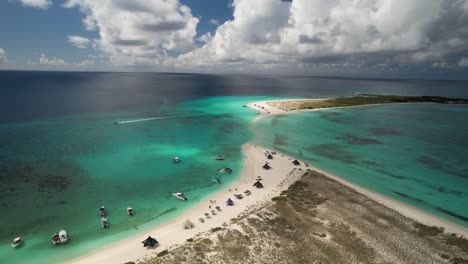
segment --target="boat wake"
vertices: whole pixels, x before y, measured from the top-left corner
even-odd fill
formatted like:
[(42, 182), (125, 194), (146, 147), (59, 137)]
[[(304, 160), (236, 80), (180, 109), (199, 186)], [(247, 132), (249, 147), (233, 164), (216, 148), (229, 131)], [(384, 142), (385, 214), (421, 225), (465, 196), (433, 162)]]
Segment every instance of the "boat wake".
[(156, 117), (137, 119), (132, 120), (118, 121), (114, 122), (114, 124), (128, 124), (133, 123), (150, 121), (155, 120), (171, 119), (184, 118), (193, 117), (202, 116), (204, 115), (186, 115), (182, 116), (172, 116), (160, 117)]

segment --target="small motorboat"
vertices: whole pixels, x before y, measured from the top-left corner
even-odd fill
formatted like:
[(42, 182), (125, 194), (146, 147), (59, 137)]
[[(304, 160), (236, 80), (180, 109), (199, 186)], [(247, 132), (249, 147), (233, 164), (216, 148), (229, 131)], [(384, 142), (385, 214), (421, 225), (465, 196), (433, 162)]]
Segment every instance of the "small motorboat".
[(68, 239), (67, 232), (64, 230), (60, 230), (58, 236), (59, 236), (59, 240), (61, 244), (67, 243)]
[(12, 247), (15, 248), (21, 245), (22, 241), (22, 238), (21, 237), (17, 237), (13, 240)]
[(102, 217), (101, 220), (101, 225), (103, 228), (107, 228), (109, 225), (109, 224), (108, 220), (104, 217)]
[(180, 158), (179, 157), (175, 157), (171, 160), (175, 163), (176, 163), (180, 162)]
[(127, 206), (127, 214), (131, 216), (134, 214), (134, 211), (132, 207), (131, 206)]
[(216, 183), (221, 184), (221, 180), (217, 178), (212, 178), (212, 182)]
[(214, 158), (216, 160), (224, 160), (224, 157), (219, 155)]
[(189, 200), (184, 196), (184, 194), (182, 193), (172, 193), (174, 194), (172, 195), (178, 199), (185, 201)]
[(54, 234), (51, 239), (53, 244), (56, 245), (61, 243), (60, 240), (60, 238), (58, 234)]
[(101, 216), (105, 216), (106, 214), (106, 210), (104, 206), (101, 206), (99, 210), (100, 217)]
[(232, 169), (230, 168), (222, 168), (217, 171), (220, 173), (226, 174), (230, 174), (232, 173)]

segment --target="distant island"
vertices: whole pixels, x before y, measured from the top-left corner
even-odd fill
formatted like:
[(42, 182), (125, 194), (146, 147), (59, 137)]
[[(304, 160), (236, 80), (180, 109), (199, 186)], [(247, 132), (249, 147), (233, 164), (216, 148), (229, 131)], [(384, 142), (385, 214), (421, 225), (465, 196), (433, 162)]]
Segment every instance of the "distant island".
[(468, 104), (468, 99), (460, 98), (451, 98), (436, 96), (411, 96), (389, 95), (359, 94), (353, 97), (349, 97), (326, 99), (315, 99), (293, 100), (285, 100), (268, 102), (268, 104), (277, 108), (287, 111), (311, 109), (333, 108), (338, 107), (348, 107), (365, 105), (378, 104), (412, 103), (430, 103), (453, 104)]

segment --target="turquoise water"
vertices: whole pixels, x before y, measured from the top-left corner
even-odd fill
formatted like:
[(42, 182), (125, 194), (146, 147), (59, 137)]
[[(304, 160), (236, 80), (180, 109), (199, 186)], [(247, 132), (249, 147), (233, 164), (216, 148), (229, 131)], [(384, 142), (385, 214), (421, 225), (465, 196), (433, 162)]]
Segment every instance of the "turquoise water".
[(468, 148), (468, 123), (465, 118), (468, 114), (468, 106), (429, 104), (413, 104), (326, 110), (292, 115), (271, 117), (263, 119), (256, 125), (257, 135), (256, 142), (302, 159), (317, 167), (364, 187), (386, 195), (462, 225), (468, 228), (468, 156), (466, 152)]
[[(1, 214), (0, 239), (0, 263), (48, 263), (77, 256), (121, 238), (144, 231), (178, 215), (191, 205), (235, 179), (240, 169), (242, 157), (241, 145), (252, 138), (248, 123), (257, 113), (241, 105), (251, 101), (269, 99), (273, 97), (208, 97), (167, 107), (161, 111), (161, 107), (157, 106), (109, 114), (76, 115), (29, 122), (0, 124), (1, 161), (0, 175), (2, 183), (0, 195), (2, 210), (9, 212)], [(50, 241), (50, 236), (65, 228), (70, 236), (69, 244), (54, 247)], [(107, 207), (110, 229), (101, 229), (98, 208), (102, 205)], [(127, 121), (163, 115), (171, 118), (115, 125), (114, 121)], [(11, 250), (11, 240), (17, 236), (21, 236), (26, 240), (19, 250)], [(182, 202), (172, 197), (171, 192), (183, 192), (189, 198), (189, 202)], [(220, 175), (215, 172), (221, 167), (231, 167), (235, 172), (230, 175)], [(136, 214), (130, 218), (126, 213), (127, 204), (135, 208)], [(211, 182), (212, 177), (219, 177), (223, 182), (220, 186)], [(212, 158), (218, 154), (226, 157), (226, 161), (216, 161)], [(175, 165), (171, 160), (175, 156), (180, 156), (181, 162)]]

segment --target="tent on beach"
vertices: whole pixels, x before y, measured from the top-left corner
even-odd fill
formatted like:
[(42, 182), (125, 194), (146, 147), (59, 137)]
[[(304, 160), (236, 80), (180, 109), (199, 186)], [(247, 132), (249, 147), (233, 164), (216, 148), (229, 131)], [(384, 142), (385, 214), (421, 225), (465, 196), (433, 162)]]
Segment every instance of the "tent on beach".
[(187, 219), (184, 225), (184, 229), (190, 229), (194, 228), (194, 224), (189, 220)]
[(151, 246), (149, 247), (154, 247), (154, 245), (159, 243), (158, 241), (150, 236), (148, 236), (148, 238), (143, 241), (142, 242), (144, 247)]
[(271, 169), (271, 167), (267, 162), (262, 166), (263, 168), (263, 169), (267, 170)]
[(263, 184), (258, 180), (253, 184), (254, 187), (259, 188), (263, 188)]
[(300, 165), (300, 162), (298, 160), (294, 160), (292, 163), (297, 166), (298, 165)]
[(234, 204), (233, 200), (229, 198), (228, 199), (226, 202), (227, 205), (229, 206), (233, 206)]
[(267, 159), (273, 159), (273, 156), (270, 154), (268, 154), (267, 157)]

